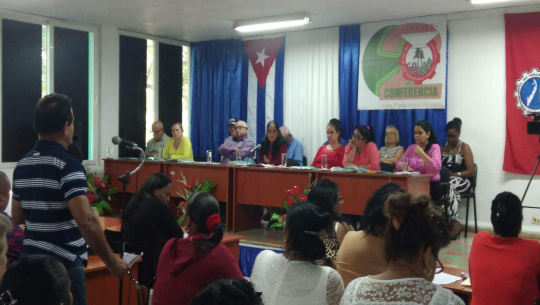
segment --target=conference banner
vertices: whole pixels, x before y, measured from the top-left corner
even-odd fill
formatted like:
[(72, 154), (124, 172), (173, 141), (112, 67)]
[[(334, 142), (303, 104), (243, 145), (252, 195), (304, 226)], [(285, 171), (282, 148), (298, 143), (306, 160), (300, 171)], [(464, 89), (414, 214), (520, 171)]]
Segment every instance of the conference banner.
[(360, 28), (360, 59), (358, 93), (358, 110), (395, 109), (445, 109), (446, 75), (447, 21), (445, 16), (436, 16), (362, 24)]
[[(531, 135), (527, 133), (527, 122), (531, 121), (534, 114), (540, 114), (540, 63), (539, 59), (540, 41), (540, 12), (513, 14), (505, 14), (506, 71), (506, 138), (503, 170), (512, 173), (532, 175), (540, 150), (539, 135)], [(540, 167), (536, 173), (540, 175)]]

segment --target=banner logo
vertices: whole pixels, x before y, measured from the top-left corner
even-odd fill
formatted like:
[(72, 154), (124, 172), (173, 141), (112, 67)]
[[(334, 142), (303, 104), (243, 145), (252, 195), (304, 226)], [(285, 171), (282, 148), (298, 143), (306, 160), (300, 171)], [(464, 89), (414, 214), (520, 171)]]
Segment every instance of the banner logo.
[(531, 115), (531, 114), (540, 113), (540, 72), (536, 69), (532, 69), (532, 72), (523, 72), (521, 79), (517, 80), (516, 83), (517, 88), (514, 92), (514, 96), (517, 100), (516, 104), (517, 108), (522, 110), (524, 116)]

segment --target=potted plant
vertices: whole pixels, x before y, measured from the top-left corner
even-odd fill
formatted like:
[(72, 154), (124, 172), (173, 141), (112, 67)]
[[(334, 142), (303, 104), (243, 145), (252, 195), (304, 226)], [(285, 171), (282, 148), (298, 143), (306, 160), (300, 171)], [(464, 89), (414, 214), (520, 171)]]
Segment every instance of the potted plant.
[(102, 216), (105, 209), (111, 212), (113, 211), (110, 205), (111, 195), (118, 193), (118, 189), (110, 187), (109, 180), (110, 182), (110, 175), (105, 175), (101, 177), (96, 172), (92, 173), (87, 173), (87, 182), (88, 198), (94, 212), (98, 216)]
[(216, 187), (217, 183), (211, 183), (209, 178), (206, 179), (201, 183), (194, 179), (190, 179), (189, 182), (187, 180), (181, 171), (182, 179), (178, 181), (182, 184), (178, 193), (182, 200), (177, 207), (178, 224), (181, 226), (184, 218), (184, 209), (187, 202), (192, 195), (199, 192), (213, 192), (213, 189)]

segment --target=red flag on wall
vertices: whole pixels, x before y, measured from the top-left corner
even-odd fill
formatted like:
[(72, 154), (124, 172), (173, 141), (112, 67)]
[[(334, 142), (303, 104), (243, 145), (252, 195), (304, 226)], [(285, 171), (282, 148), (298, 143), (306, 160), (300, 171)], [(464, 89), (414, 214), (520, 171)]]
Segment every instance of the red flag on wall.
[[(506, 140), (503, 170), (508, 172), (522, 174), (532, 174), (540, 151), (539, 135), (527, 135), (527, 122), (532, 120), (531, 114), (540, 113), (540, 11), (535, 13), (513, 14), (505, 14), (506, 67)], [(540, 175), (540, 167), (536, 173)]]

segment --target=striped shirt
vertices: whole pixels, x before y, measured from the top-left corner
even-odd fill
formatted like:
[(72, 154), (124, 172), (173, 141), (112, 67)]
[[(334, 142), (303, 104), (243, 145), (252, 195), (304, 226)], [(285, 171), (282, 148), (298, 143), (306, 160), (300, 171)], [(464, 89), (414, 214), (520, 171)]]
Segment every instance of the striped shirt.
[(86, 243), (66, 203), (73, 198), (83, 195), (87, 196), (87, 184), (85, 170), (80, 161), (74, 158), (63, 146), (56, 142), (39, 140), (34, 148), (18, 162), (13, 175), (13, 197), (21, 203), (25, 218), (25, 238), (22, 249), (22, 253), (33, 254), (53, 254), (60, 258), (68, 268), (72, 266), (78, 256), (86, 266), (88, 256)]

